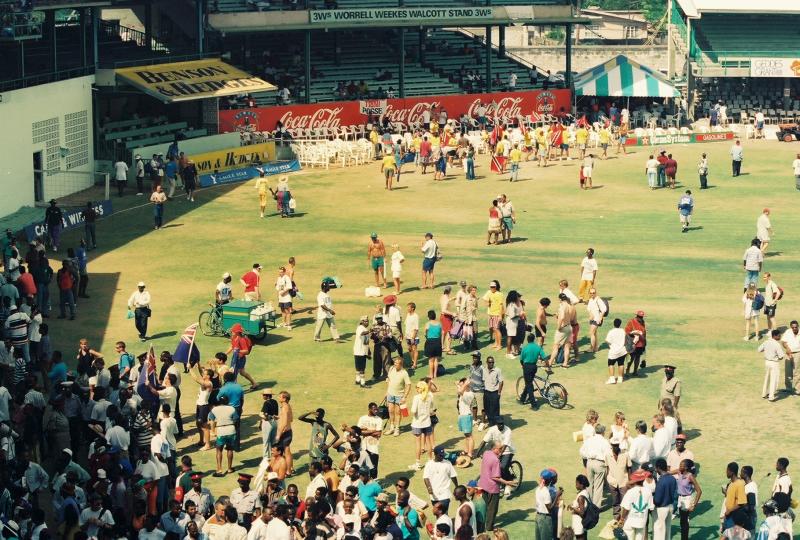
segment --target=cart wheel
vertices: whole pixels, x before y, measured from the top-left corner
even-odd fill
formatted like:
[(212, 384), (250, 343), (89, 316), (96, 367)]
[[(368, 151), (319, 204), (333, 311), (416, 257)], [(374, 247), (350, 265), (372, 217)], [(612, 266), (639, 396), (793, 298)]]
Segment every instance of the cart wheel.
[(783, 141), (786, 142), (791, 142), (793, 141), (793, 137), (792, 134), (788, 133), (787, 133), (783, 135)]
[(212, 336), (216, 335), (215, 329), (214, 327), (212, 313), (208, 311), (205, 311), (200, 314), (198, 322), (200, 328), (202, 332), (205, 336)]
[(254, 335), (255, 339), (260, 341), (264, 339), (267, 335), (267, 331), (266, 326), (262, 325), (260, 328), (258, 333)]
[(558, 409), (562, 409), (566, 406), (568, 399), (568, 394), (566, 388), (562, 385), (558, 383), (551, 383), (545, 388), (544, 395), (551, 407)]
[(516, 396), (519, 400), (521, 396), (525, 386), (524, 377), (520, 377), (517, 379), (516, 386)]
[(513, 460), (509, 466), (508, 472), (512, 479), (515, 483), (515, 485), (512, 489), (512, 493), (517, 492), (521, 486), (523, 481), (523, 469), (521, 464), (518, 460)]

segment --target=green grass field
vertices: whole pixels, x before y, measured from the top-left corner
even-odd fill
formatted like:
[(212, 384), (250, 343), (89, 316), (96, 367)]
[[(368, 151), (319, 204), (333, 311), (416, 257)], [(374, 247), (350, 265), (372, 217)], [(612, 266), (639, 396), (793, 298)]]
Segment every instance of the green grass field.
[[(222, 273), (229, 270), (237, 279), (255, 262), (262, 262), (268, 285), (290, 255), (297, 259), (297, 283), (305, 295), (294, 331), (276, 330), (251, 355), (247, 368), (263, 384), (291, 392), (295, 415), (323, 406), (331, 423), (356, 422), (369, 401), (381, 401), (384, 385), (361, 389), (352, 385), (352, 344), (313, 343), (313, 313), (305, 309), (313, 304), (321, 276), (337, 274), (345, 286), (332, 292), (340, 332), (351, 336), (360, 315), (372, 313), (379, 300), (365, 298), (364, 289), (373, 279), (365, 254), (370, 231), (377, 231), (388, 246), (397, 241), (406, 257), (402, 305), (413, 300), (421, 313), (437, 306), (442, 284), (466, 280), (477, 285), (481, 296), (492, 278), (500, 281), (504, 292), (517, 288), (532, 306), (540, 296), (556, 297), (558, 279), (569, 279), (577, 290), (580, 261), (587, 246), (595, 247), (599, 265), (598, 294), (611, 299), (611, 316), (627, 320), (637, 308), (646, 310), (649, 332), (646, 376), (607, 387), (605, 346), (596, 356), (584, 354), (576, 368), (555, 371), (555, 379), (569, 388), (569, 408), (558, 411), (545, 406), (536, 412), (516, 404), (513, 387), (521, 368), (500, 354), (497, 363), (508, 379), (501, 410), (509, 419), (526, 477), (519, 496), (500, 503), (499, 523), (514, 539), (531, 537), (533, 492), (539, 469), (555, 466), (569, 503), (575, 496), (573, 477), (583, 471), (571, 433), (581, 427), (586, 409), (595, 408), (607, 426), (618, 409), (625, 412), (630, 425), (654, 415), (663, 363), (675, 364), (684, 389), (679, 411), (700, 468), (704, 498), (692, 520), (692, 539), (716, 538), (725, 463), (753, 464), (758, 480), (773, 469), (775, 458), (784, 454), (794, 463), (799, 459), (794, 428), (800, 418), (794, 397), (771, 404), (760, 398), (764, 364), (753, 342), (743, 343), (742, 255), (755, 233), (755, 221), (764, 206), (770, 206), (775, 236), (764, 266), (787, 292), (777, 312), (781, 326), (798, 315), (800, 278), (795, 270), (800, 259), (791, 231), (800, 227), (791, 162), (800, 146), (775, 142), (748, 142), (742, 177), (731, 179), (728, 142), (668, 147), (679, 162), (680, 189), (649, 191), (643, 169), (649, 149), (636, 148), (627, 156), (597, 163), (592, 191), (579, 191), (577, 162), (559, 162), (543, 170), (524, 163), (518, 184), (489, 172), (485, 155), (478, 161), (478, 181), (467, 183), (460, 168), (444, 182), (432, 182), (432, 175), (402, 174), (401, 189), (388, 193), (383, 188), (378, 163), (350, 169), (307, 170), (293, 176), (290, 183), (298, 202), (299, 217), (259, 219), (254, 183), (201, 191), (194, 205), (180, 200), (167, 205), (167, 228), (153, 232), (150, 207), (132, 208), (103, 221), (98, 228), (100, 250), (91, 253), (89, 299), (80, 303), (77, 322), (51, 320), (55, 347), (70, 352), (82, 336), (110, 357), (114, 340), (126, 340), (135, 354), (143, 351), (132, 322), (125, 319), (126, 301), (139, 279), (146, 281), (153, 297), (151, 327), (157, 351), (174, 349), (181, 331), (205, 308)], [(454, 381), (464, 375), (469, 355), (445, 357), (447, 370), (437, 400), (441, 421), (436, 431), (436, 442), (460, 449), (460, 436), (456, 428)], [(518, 212), (513, 244), (485, 246), (487, 210), (494, 195), (508, 193)], [(413, 462), (413, 436), (405, 433), (399, 438), (387, 438), (381, 445), (381, 472), (385, 488)], [(247, 394), (244, 423), (245, 448), (234, 465), (256, 472), (261, 440), (256, 428), (260, 394)], [(418, 291), (423, 233), (433, 231), (446, 258), (436, 266), (437, 290)], [(676, 207), (680, 192), (689, 186), (697, 200), (692, 232), (681, 235)], [(302, 493), (307, 482), (307, 425), (295, 426), (296, 478)], [(183, 384), (182, 408), (191, 430), (181, 447), (194, 443), (193, 415), (196, 386), (187, 376)], [(711, 189), (699, 192), (695, 164), (700, 152), (709, 152)], [(225, 338), (198, 337), (204, 360), (228, 347)], [(215, 495), (229, 494), (236, 484), (233, 475), (205, 481)], [(190, 448), (198, 470), (213, 471), (213, 455)], [(459, 471), (459, 480), (465, 483), (479, 474), (477, 465)], [(425, 494), (421, 472), (413, 474), (412, 491)], [(767, 498), (773, 478), (761, 482), (760, 500)], [(485, 321), (481, 320), (481, 346), (489, 346)], [(587, 326), (585, 309), (579, 306), (583, 337)], [(142, 201), (132, 196), (122, 200), (125, 207)]]

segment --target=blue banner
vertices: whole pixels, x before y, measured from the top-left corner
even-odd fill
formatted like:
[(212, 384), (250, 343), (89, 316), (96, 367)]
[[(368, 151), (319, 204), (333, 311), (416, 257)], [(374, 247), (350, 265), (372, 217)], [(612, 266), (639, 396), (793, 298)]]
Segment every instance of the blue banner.
[[(78, 208), (62, 208), (62, 222), (63, 230), (66, 230), (82, 226), (84, 222), (82, 215), (86, 207)], [(37, 237), (44, 237), (48, 234), (46, 222), (35, 222), (23, 227), (28, 242), (33, 240)], [(98, 219), (112, 215), (112, 200), (104, 200), (94, 202), (93, 207), (97, 214)]]
[(209, 187), (215, 185), (225, 184), (250, 180), (259, 176), (262, 170), (267, 176), (299, 171), (301, 167), (298, 160), (292, 160), (290, 161), (272, 162), (263, 164), (257, 167), (248, 167), (211, 174), (200, 175), (199, 182), (201, 187)]

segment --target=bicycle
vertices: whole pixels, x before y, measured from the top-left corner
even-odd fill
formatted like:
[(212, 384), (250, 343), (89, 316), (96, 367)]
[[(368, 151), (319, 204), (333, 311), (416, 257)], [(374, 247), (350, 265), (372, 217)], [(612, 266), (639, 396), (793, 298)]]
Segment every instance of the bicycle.
[(223, 325), (221, 306), (213, 304), (208, 304), (212, 309), (200, 313), (198, 321), (199, 326), (202, 332), (206, 336), (215, 336), (226, 335)]
[[(550, 382), (551, 373), (549, 373), (543, 378), (538, 373), (533, 377), (534, 396), (530, 396), (533, 400), (537, 390), (541, 396), (544, 397), (550, 406), (556, 409), (562, 409), (567, 406), (568, 398), (568, 393), (566, 389), (562, 384), (554, 382)], [(516, 386), (516, 396), (520, 400), (525, 387), (524, 377), (520, 376), (517, 381)]]
[(508, 480), (514, 481), (514, 485), (511, 488), (511, 494), (516, 493), (520, 488), (522, 484), (523, 478), (523, 468), (520, 462), (516, 460), (512, 460), (506, 472), (509, 477)]

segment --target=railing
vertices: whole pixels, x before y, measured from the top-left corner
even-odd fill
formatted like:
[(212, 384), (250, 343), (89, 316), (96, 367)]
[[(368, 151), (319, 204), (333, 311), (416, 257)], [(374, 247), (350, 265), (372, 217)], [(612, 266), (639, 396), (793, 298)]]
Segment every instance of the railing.
[(105, 62), (101, 62), (101, 67), (109, 69), (114, 69), (118, 68), (139, 66), (151, 64), (157, 64), (177, 62), (183, 62), (208, 58), (219, 58), (222, 53), (216, 52), (207, 52), (209, 53), (182, 55), (173, 55), (144, 58), (132, 60)]
[[(524, 66), (528, 69), (535, 67), (532, 62), (510, 52), (506, 49), (504, 52), (504, 56)], [(475, 34), (470, 31), (463, 28), (458, 28), (456, 31), (475, 40), (479, 41), (485, 45), (486, 37)], [(537, 73), (541, 76), (547, 75), (537, 67)], [(493, 49), (499, 50), (499, 47), (492, 45)]]
[(135, 43), (138, 47), (146, 47), (155, 52), (170, 52), (169, 48), (159, 36), (149, 36), (144, 32), (120, 25), (118, 22), (110, 21), (100, 21), (100, 30), (108, 37), (117, 37), (123, 41)]
[(94, 73), (94, 66), (84, 66), (86, 67), (76, 68), (43, 74), (32, 75), (27, 77), (5, 81), (0, 81), (0, 91), (7, 91), (54, 82), (86, 75)]

